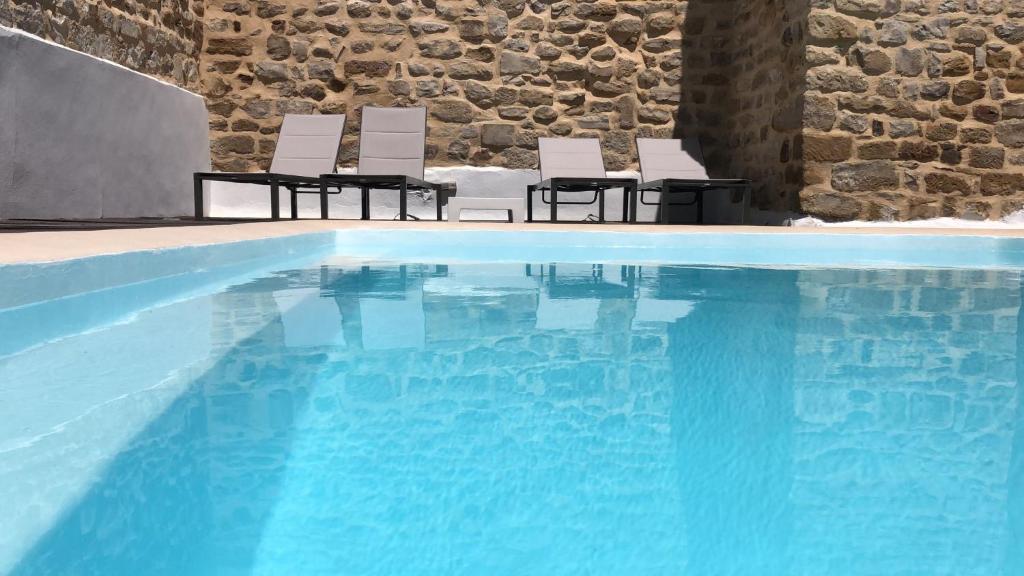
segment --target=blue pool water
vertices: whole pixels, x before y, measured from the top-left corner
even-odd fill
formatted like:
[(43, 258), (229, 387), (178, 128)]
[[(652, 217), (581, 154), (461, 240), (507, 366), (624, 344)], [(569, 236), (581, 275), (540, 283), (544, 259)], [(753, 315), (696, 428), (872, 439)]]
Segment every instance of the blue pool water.
[[(1017, 270), (762, 268), (582, 263), (376, 262), (328, 255), (286, 262), (137, 306), (139, 287), (112, 288), (100, 300), (107, 313), (33, 345), (24, 338), (0, 360), (0, 570), (16, 575), (542, 574), (833, 575), (1024, 575), (1024, 446), (1022, 280)], [(27, 328), (70, 308), (58, 300), (10, 310)]]

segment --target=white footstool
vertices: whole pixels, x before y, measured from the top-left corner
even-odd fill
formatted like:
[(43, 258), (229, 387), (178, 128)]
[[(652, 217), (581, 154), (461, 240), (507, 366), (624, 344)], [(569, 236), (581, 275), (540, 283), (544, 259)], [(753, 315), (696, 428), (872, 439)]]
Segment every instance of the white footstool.
[(520, 223), (524, 222), (526, 209), (526, 201), (522, 198), (488, 198), (453, 196), (448, 199), (448, 221), (453, 222), (460, 222), (461, 210), (503, 210), (508, 212), (510, 221)]

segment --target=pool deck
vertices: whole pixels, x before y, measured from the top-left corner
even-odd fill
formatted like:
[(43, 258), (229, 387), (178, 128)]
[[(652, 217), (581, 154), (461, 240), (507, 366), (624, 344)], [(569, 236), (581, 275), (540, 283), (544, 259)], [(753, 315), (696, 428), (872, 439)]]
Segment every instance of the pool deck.
[(998, 228), (832, 227), (696, 226), (668, 226), (612, 224), (512, 224), (500, 222), (461, 223), (330, 220), (284, 220), (218, 224), (206, 222), (201, 225), (181, 225), (162, 227), (45, 231), (0, 234), (0, 264), (49, 262), (107, 254), (239, 241), (342, 229), (497, 230), (558, 230), (579, 232), (588, 231), (647, 233), (735, 234), (752, 233), (775, 234), (916, 235), (1024, 237), (1024, 229)]

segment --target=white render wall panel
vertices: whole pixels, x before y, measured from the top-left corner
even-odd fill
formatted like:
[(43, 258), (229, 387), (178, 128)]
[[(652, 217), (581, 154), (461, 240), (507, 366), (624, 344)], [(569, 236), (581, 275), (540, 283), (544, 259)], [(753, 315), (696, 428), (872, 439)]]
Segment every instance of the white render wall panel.
[(168, 217), (192, 215), (193, 209), (191, 172), (210, 170), (207, 111), (201, 96), (120, 66), (13, 29), (0, 27), (0, 218), (33, 218), (62, 219), (116, 217)]

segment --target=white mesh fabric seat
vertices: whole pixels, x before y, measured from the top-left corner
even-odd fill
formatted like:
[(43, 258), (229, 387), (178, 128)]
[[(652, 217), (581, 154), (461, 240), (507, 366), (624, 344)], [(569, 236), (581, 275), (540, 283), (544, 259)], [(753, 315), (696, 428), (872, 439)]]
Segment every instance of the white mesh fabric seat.
[(538, 138), (538, 143), (540, 170), (542, 181), (554, 178), (606, 178), (607, 174), (604, 165), (599, 140), (595, 138)]
[(285, 115), (281, 126), (275, 151), (270, 167), (269, 172), (274, 173), (318, 178), (321, 173), (335, 172), (340, 152), (340, 143), (344, 130), (346, 118), (345, 114), (335, 115), (290, 115)]
[[(630, 198), (636, 195), (637, 185), (636, 179), (622, 178), (608, 178), (604, 165), (600, 141), (595, 138), (538, 138), (539, 166), (542, 182), (527, 187), (527, 221), (533, 221), (533, 192), (541, 190), (541, 201), (551, 207), (551, 221), (557, 222), (558, 204), (578, 205), (599, 203), (598, 222), (604, 222), (605, 202), (605, 190), (613, 188), (624, 188), (622, 221), (628, 221)], [(587, 201), (572, 200), (566, 201), (557, 199), (559, 192), (593, 192), (593, 197)], [(550, 191), (550, 201), (544, 194)]]
[(703, 180), (709, 179), (705, 166), (700, 143), (697, 138), (671, 139), (637, 138), (636, 141), (641, 170), (642, 181), (647, 182), (668, 179)]
[[(659, 205), (658, 221), (668, 223), (669, 206), (696, 206), (698, 224), (704, 222), (704, 196), (707, 191), (723, 191), (742, 190), (749, 196), (749, 181), (741, 179), (710, 179), (706, 169), (699, 139), (693, 137), (682, 139), (667, 139), (637, 138), (636, 142), (641, 170), (642, 180), (639, 202), (648, 205)], [(646, 202), (645, 192), (659, 192), (658, 202)], [(669, 197), (673, 195), (686, 194), (689, 200), (672, 202)], [(745, 196), (741, 202), (745, 203), (750, 200)], [(745, 206), (741, 222), (745, 219)]]
[(357, 188), (361, 190), (361, 219), (370, 220), (370, 191), (375, 190), (397, 190), (399, 194), (399, 219), (407, 220), (407, 193), (411, 190), (429, 191), (435, 193), (437, 220), (442, 220), (442, 207), (449, 195), (454, 195), (454, 186), (427, 182), (423, 180), (424, 176), (426, 125), (426, 109), (422, 107), (380, 107), (364, 106), (362, 112), (357, 174), (324, 174), (320, 184), (325, 191), (329, 186), (341, 190), (345, 188)]
[(360, 135), (358, 175), (402, 175), (421, 180), (424, 176), (424, 158), (426, 131), (426, 108), (398, 108), (364, 107), (362, 111), (362, 119)]
[[(346, 115), (288, 115), (284, 117), (279, 133), (277, 144), (269, 171), (264, 173), (241, 173), (219, 172), (194, 173), (195, 219), (203, 219), (203, 181), (221, 181), (269, 186), (271, 198), (271, 219), (279, 219), (279, 187), (283, 186), (291, 192), (291, 218), (297, 218), (297, 193), (321, 193), (319, 178), (322, 173), (335, 171), (340, 152), (340, 146), (346, 120)], [(321, 218), (327, 218), (326, 195), (321, 195)]]

